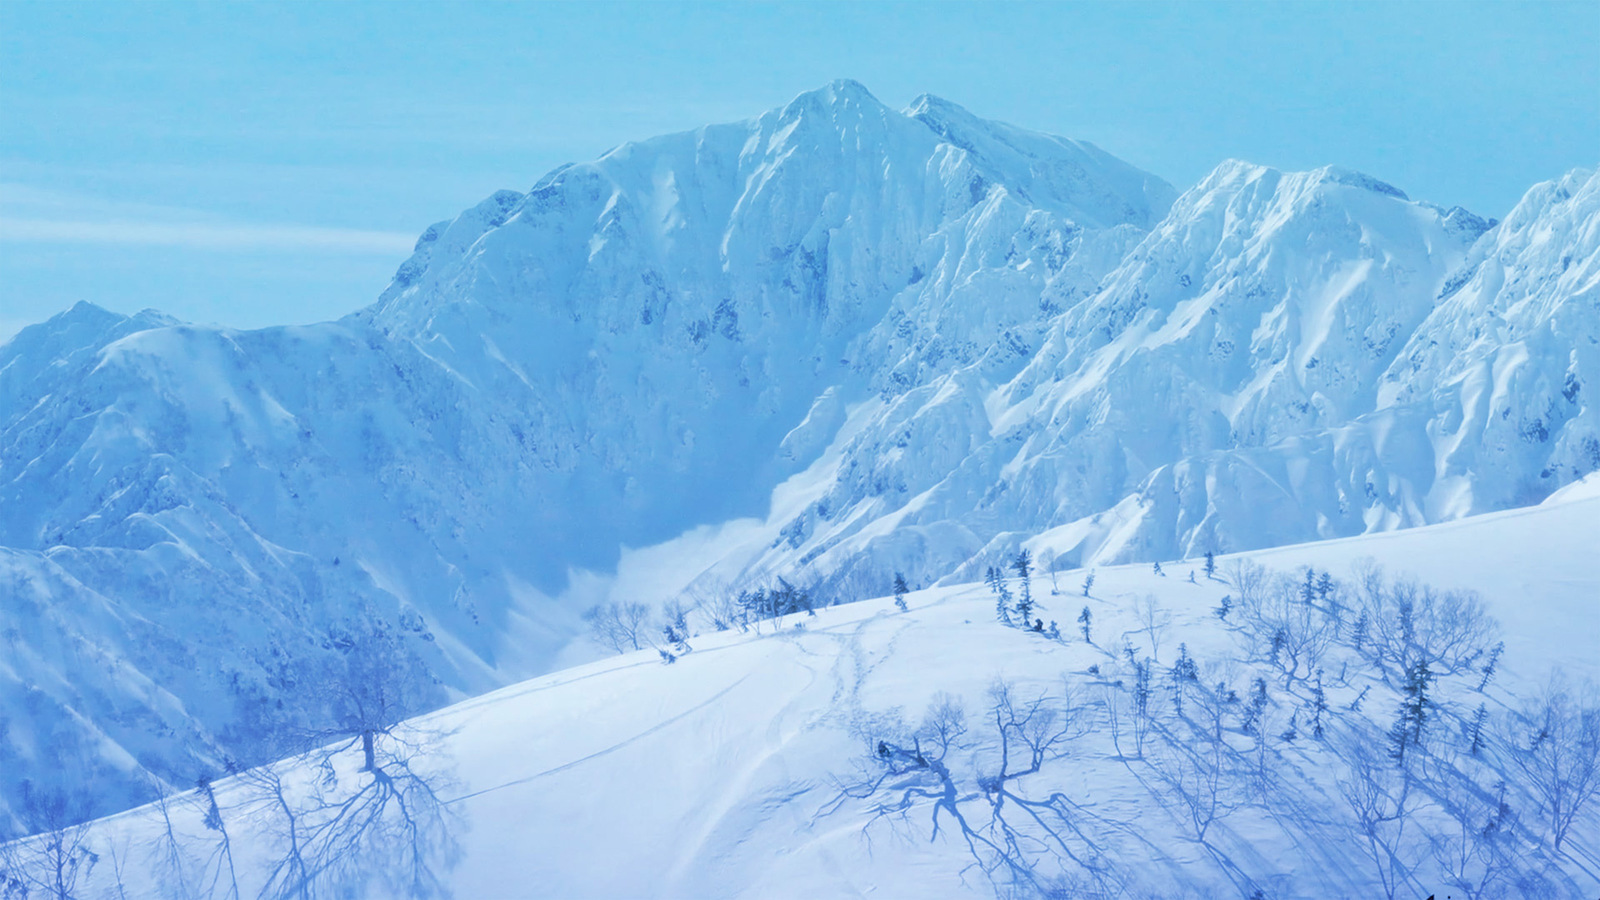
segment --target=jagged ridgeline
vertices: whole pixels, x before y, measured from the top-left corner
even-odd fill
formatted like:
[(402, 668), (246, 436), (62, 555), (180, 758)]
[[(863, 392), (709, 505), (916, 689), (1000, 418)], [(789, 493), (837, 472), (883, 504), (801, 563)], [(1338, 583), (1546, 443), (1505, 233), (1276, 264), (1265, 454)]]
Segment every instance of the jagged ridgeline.
[(1379, 181), (1337, 168), (1291, 174), (1229, 161), (1185, 194), (1091, 145), (989, 122), (931, 96), (896, 112), (854, 82), (837, 82), (754, 119), (635, 143), (546, 175), (526, 194), (506, 190), (426, 232), (377, 303), (336, 323), (246, 331), (184, 325), (150, 312), (124, 318), (84, 303), (0, 346), (0, 626), (7, 653), (0, 669), (0, 824), (20, 828), (21, 780), (44, 774), (103, 786), (86, 812), (106, 812), (225, 768), (269, 758), (275, 736), (329, 729), (340, 714), (317, 687), (381, 665), (418, 709), (548, 670), (583, 625), (574, 580), (615, 569), (621, 550), (679, 541), (655, 602), (700, 579), (788, 578), (825, 602), (887, 592), (895, 571), (918, 583), (977, 578), (1029, 536), (1049, 534), (1039, 569), (1225, 552), (1414, 525), (1532, 502), (1600, 466), (1600, 427), (1591, 397), (1599, 361), (1600, 183), (1585, 171), (1534, 188), (1502, 224), (1420, 202)]

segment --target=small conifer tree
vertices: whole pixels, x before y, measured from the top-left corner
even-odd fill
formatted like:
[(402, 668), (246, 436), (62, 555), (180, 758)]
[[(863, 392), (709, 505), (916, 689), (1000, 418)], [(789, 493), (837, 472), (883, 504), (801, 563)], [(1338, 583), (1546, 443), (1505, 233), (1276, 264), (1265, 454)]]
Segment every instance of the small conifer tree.
[(1427, 693), (1433, 675), (1425, 660), (1420, 660), (1407, 669), (1401, 706), (1396, 724), (1391, 730), (1391, 755), (1396, 759), (1403, 762), (1408, 748), (1420, 746), (1428, 716), (1427, 710), (1431, 703)]
[(1084, 639), (1088, 643), (1092, 643), (1091, 630), (1091, 624), (1092, 616), (1089, 607), (1085, 606), (1076, 620), (1080, 623)]
[(1267, 708), (1268, 702), (1265, 682), (1263, 678), (1258, 677), (1253, 680), (1251, 696), (1245, 707), (1242, 722), (1242, 729), (1247, 733), (1260, 737), (1260, 725)]
[(1176, 713), (1179, 717), (1183, 717), (1183, 703), (1185, 690), (1188, 684), (1198, 682), (1198, 670), (1194, 660), (1188, 653), (1186, 644), (1180, 643), (1178, 658), (1169, 671), (1168, 676)]
[(1325, 730), (1323, 722), (1323, 715), (1328, 707), (1322, 683), (1322, 669), (1317, 669), (1313, 691), (1312, 716), (1312, 733), (1314, 738), (1320, 740), (1324, 735)]
[(1354, 712), (1359, 712), (1361, 704), (1370, 691), (1371, 685), (1366, 685), (1354, 700), (1348, 705), (1348, 709)]
[(1470, 751), (1473, 756), (1478, 756), (1484, 745), (1484, 737), (1483, 730), (1487, 720), (1488, 712), (1485, 704), (1481, 703), (1476, 710), (1469, 730), (1470, 738)]
[(1025, 629), (1032, 618), (1033, 605), (1030, 580), (1031, 566), (1031, 558), (1028, 550), (1024, 549), (1017, 554), (1012, 563), (1012, 567), (1021, 580), (1021, 594), (1017, 603), (1017, 611)]
[(893, 585), (894, 602), (901, 612), (906, 612), (908, 608), (905, 597), (909, 590), (907, 583), (902, 573), (896, 572)]
[(1089, 597), (1095, 580), (1095, 576), (1092, 570), (1086, 577), (1083, 585), (1082, 592), (1084, 597)]
[(1216, 569), (1215, 559), (1215, 555), (1213, 551), (1208, 550), (1205, 555), (1205, 564), (1204, 569), (1205, 575), (1209, 578), (1214, 577)]

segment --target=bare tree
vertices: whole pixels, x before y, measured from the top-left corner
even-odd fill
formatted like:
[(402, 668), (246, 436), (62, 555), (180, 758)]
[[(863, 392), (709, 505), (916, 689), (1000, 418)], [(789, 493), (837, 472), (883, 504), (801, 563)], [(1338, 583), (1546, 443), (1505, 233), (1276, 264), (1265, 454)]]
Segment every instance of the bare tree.
[(1470, 900), (1501, 895), (1502, 886), (1514, 868), (1517, 850), (1514, 834), (1514, 817), (1506, 799), (1506, 784), (1501, 782), (1492, 794), (1482, 791), (1477, 784), (1445, 778), (1435, 786), (1435, 794), (1450, 817), (1448, 830), (1431, 837), (1433, 855), (1448, 882)]
[(19, 842), (8, 842), (0, 841), (0, 900), (25, 900), (28, 890), (21, 859), (21, 846)]
[(88, 825), (85, 819), (86, 805), (83, 797), (60, 789), (40, 787), (30, 780), (21, 781), (23, 819), (32, 836), (19, 842), (12, 856), (16, 874), (6, 876), (15, 885), (20, 885), (19, 896), (28, 897), (35, 891), (54, 900), (70, 900), (75, 897), (79, 880), (88, 875), (98, 861), (98, 856), (86, 844)]
[(240, 900), (240, 891), (231, 838), (210, 778), (203, 775), (198, 781), (193, 800), (202, 813), (202, 823), (205, 828), (216, 835), (216, 847), (207, 859), (202, 862), (200, 875), (205, 896), (209, 898), (228, 898)]
[(1271, 580), (1271, 573), (1262, 566), (1249, 559), (1239, 558), (1229, 563), (1224, 570), (1224, 576), (1227, 583), (1233, 587), (1241, 605), (1247, 606), (1257, 601), (1268, 586)]
[[(372, 765), (366, 765), (364, 752), (357, 757), (358, 737), (318, 749), (294, 760), (249, 771), (243, 778), (253, 787), (252, 812), (271, 823), (267, 830), (277, 847), (260, 896), (295, 900), (366, 895), (382, 889), (401, 897), (432, 898), (450, 896), (442, 876), (459, 858), (454, 832), (459, 823), (442, 798), (442, 790), (452, 782), (433, 749), (442, 735), (424, 730), (396, 728), (386, 731), (376, 743)], [(311, 772), (311, 779), (287, 778), (291, 765)]]
[(633, 602), (607, 602), (592, 606), (583, 612), (582, 619), (589, 624), (591, 633), (598, 642), (611, 648), (618, 653), (642, 649), (641, 637), (646, 631), (650, 616), (649, 607), (643, 603)]
[(1581, 811), (1600, 793), (1600, 707), (1593, 684), (1586, 683), (1575, 689), (1560, 671), (1553, 673), (1545, 686), (1509, 723), (1507, 742), (1518, 750), (1511, 756), (1538, 798), (1549, 825), (1552, 847), (1558, 853)]
[(923, 721), (914, 738), (920, 751), (923, 741), (927, 744), (927, 752), (936, 761), (942, 761), (954, 747), (959, 746), (968, 729), (964, 706), (958, 697), (942, 692), (934, 696), (924, 716)]
[(948, 763), (949, 749), (963, 745), (968, 734), (965, 715), (955, 699), (936, 695), (920, 727), (912, 731), (889, 716), (864, 719), (869, 753), (858, 778), (841, 784), (838, 796), (817, 813), (824, 817), (851, 800), (864, 802), (869, 814), (865, 832), (878, 822), (912, 823), (911, 812), (926, 807), (934, 839), (950, 829), (972, 857), (971, 867), (983, 873), (1002, 895), (1057, 896), (1064, 886), (1073, 886), (1072, 895), (1111, 896), (1122, 880), (1094, 843), (1079, 830), (1076, 807), (1058, 790), (1034, 797), (1018, 784), (1064, 752), (1068, 743), (1088, 728), (1084, 710), (1072, 703), (1071, 692), (1024, 694), (1013, 683), (997, 679), (990, 689), (986, 718), (994, 729), (979, 742), (990, 759), (981, 772), (954, 772)]
[(1189, 742), (1169, 738), (1166, 751), (1153, 760), (1156, 771), (1184, 806), (1197, 839), (1204, 844), (1210, 825), (1240, 808), (1244, 802), (1234, 787), (1237, 778), (1235, 752), (1225, 741), (1225, 719), (1229, 703), (1218, 690), (1195, 686), (1194, 721)]
[(1283, 672), (1285, 688), (1292, 688), (1295, 682), (1310, 677), (1336, 638), (1337, 620), (1325, 614), (1311, 603), (1304, 602), (1293, 579), (1281, 576), (1273, 579), (1263, 579), (1263, 584), (1253, 591), (1249, 601), (1241, 604), (1242, 613), (1255, 654), (1268, 660)]
[(1160, 606), (1157, 598), (1152, 594), (1146, 594), (1134, 603), (1134, 611), (1141, 628), (1147, 635), (1151, 643), (1152, 656), (1159, 661), (1159, 645), (1171, 621), (1171, 615)]
[(747, 630), (749, 624), (747, 613), (737, 601), (737, 593), (725, 580), (706, 577), (698, 580), (684, 592), (684, 597), (690, 607), (697, 609), (716, 631), (725, 631), (736, 627), (741, 631)]
[(441, 798), (453, 781), (442, 745), (449, 734), (424, 722), (405, 722), (433, 700), (429, 686), (408, 676), (413, 665), (400, 642), (382, 629), (352, 635), (340, 642), (343, 652), (318, 688), (329, 702), (327, 727), (298, 736), (311, 749), (240, 775), (246, 790), (240, 814), (262, 823), (273, 850), (260, 897), (302, 900), (383, 893), (418, 898), (447, 897), (443, 875), (459, 857), (455, 834), (461, 823)]
[(1387, 898), (1394, 900), (1403, 884), (1411, 880), (1412, 863), (1405, 858), (1405, 835), (1410, 813), (1408, 806), (1412, 784), (1411, 772), (1403, 768), (1395, 770), (1362, 743), (1354, 747), (1348, 778), (1339, 782), (1339, 790), (1355, 817), (1363, 848), (1372, 864)]
[(1382, 569), (1368, 559), (1358, 562), (1353, 580), (1355, 597), (1363, 626), (1355, 640), (1364, 641), (1369, 636), (1377, 659), (1401, 672), (1422, 660), (1443, 674), (1455, 674), (1471, 669), (1490, 653), (1498, 632), (1498, 624), (1489, 616), (1479, 595), (1469, 591), (1439, 591), (1410, 579), (1386, 579)]

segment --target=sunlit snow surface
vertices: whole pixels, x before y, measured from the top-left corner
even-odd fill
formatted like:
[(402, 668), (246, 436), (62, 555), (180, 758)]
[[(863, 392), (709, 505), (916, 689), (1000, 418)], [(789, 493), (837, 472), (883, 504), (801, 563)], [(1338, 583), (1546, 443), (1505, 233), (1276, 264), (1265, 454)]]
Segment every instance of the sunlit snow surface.
[[(869, 739), (896, 734), (886, 723), (898, 712), (914, 722), (938, 691), (961, 697), (969, 715), (970, 743), (945, 759), (953, 772), (993, 766), (994, 740), (985, 727), (986, 691), (995, 678), (1010, 679), (1023, 696), (1071, 685), (1094, 727), (1015, 785), (1019, 794), (1037, 799), (1059, 791), (1071, 805), (1065, 845), (1116, 876), (1132, 896), (1246, 896), (1258, 886), (1274, 899), (1383, 896), (1338, 788), (1358, 743), (1380, 746), (1398, 701), (1355, 656), (1338, 650), (1325, 660), (1330, 718), (1327, 737), (1315, 741), (1303, 716), (1297, 740), (1269, 739), (1269, 765), (1278, 780), (1263, 800), (1246, 799), (1198, 843), (1152, 748), (1145, 759), (1119, 759), (1111, 748), (1090, 664), (1119, 673), (1116, 649), (1125, 635), (1146, 655), (1152, 648), (1131, 610), (1137, 598), (1152, 594), (1172, 618), (1159, 647), (1163, 672), (1183, 642), (1209, 678), (1225, 678), (1243, 691), (1247, 677), (1272, 671), (1259, 662), (1216, 671), (1207, 662), (1246, 655), (1213, 611), (1230, 585), (1189, 574), (1201, 561), (1167, 561), (1163, 577), (1144, 565), (1099, 568), (1090, 598), (1082, 598), (1083, 570), (1032, 580), (1045, 617), (1063, 624), (1063, 642), (1000, 626), (987, 589), (969, 584), (912, 592), (904, 614), (888, 600), (867, 601), (765, 624), (755, 633), (701, 633), (692, 651), (670, 666), (648, 649), (567, 669), (452, 706), (414, 724), (444, 736), (424, 760), (429, 771), (449, 774), (461, 856), (447, 879), (459, 897), (652, 897), (995, 896), (947, 814), (934, 837), (932, 801), (914, 800), (903, 814), (874, 821), (862, 801), (835, 803), (840, 786), (872, 766)], [(1474, 760), (1465, 751), (1461, 722), (1483, 701), (1497, 717), (1560, 666), (1573, 676), (1600, 677), (1594, 639), (1600, 634), (1600, 490), (1592, 478), (1545, 505), (1400, 532), (1263, 551), (1248, 558), (1289, 572), (1307, 564), (1342, 577), (1361, 556), (1441, 588), (1477, 589), (1502, 626), (1507, 648), (1500, 673), (1481, 696), (1475, 671), (1439, 680), (1440, 715), (1429, 735), (1430, 752), (1489, 790), (1511, 765), (1503, 745)], [(1595, 893), (1600, 810), (1590, 809), (1568, 839), (1567, 854), (1526, 864), (1541, 881), (1504, 896), (1589, 897)], [(260, 862), (263, 842), (253, 831), (272, 811), (243, 805), (248, 789), (227, 781), (217, 791), (245, 873)], [(132, 854), (152, 851), (158, 820), (148, 808), (95, 825), (90, 838)], [(1399, 896), (1447, 894), (1425, 840), (1403, 852), (1416, 869)], [(173, 804), (192, 877), (215, 838), (181, 799)], [(1306, 702), (1307, 684), (1288, 694), (1270, 673), (1272, 733)], [(1443, 831), (1434, 770), (1422, 769), (1418, 821)], [(1509, 799), (1527, 829), (1538, 830), (1536, 805), (1514, 787)], [(176, 896), (143, 873), (131, 878), (129, 896)], [(1095, 646), (1084, 643), (1071, 623), (1085, 604), (1093, 611)], [(980, 825), (988, 808), (975, 790), (958, 807)], [(1346, 707), (1368, 685), (1374, 687), (1359, 715)], [(1158, 720), (1177, 722), (1160, 690)]]
[(326, 724), (314, 684), (356, 632), (375, 628), (398, 643), (410, 692), (441, 705), (591, 657), (577, 613), (606, 597), (658, 603), (693, 582), (745, 584), (780, 573), (832, 599), (881, 596), (895, 570), (919, 584), (970, 582), (1028, 541), (1045, 569), (1229, 552), (1390, 530), (1531, 504), (1600, 466), (1600, 178), (1583, 170), (1535, 187), (1502, 224), (1409, 199), (1396, 188), (1336, 166), (1294, 174), (1230, 160), (1184, 193), (1090, 145), (986, 121), (935, 97), (893, 111), (854, 82), (836, 82), (754, 119), (631, 143), (544, 176), (529, 192), (505, 191), (426, 231), (377, 303), (339, 323), (248, 331), (176, 323), (154, 311), (123, 318), (85, 303), (0, 345), (0, 710), (0, 830), (15, 831), (22, 780), (95, 783), (96, 812), (118, 810), (238, 761), (262, 761), (275, 731)]

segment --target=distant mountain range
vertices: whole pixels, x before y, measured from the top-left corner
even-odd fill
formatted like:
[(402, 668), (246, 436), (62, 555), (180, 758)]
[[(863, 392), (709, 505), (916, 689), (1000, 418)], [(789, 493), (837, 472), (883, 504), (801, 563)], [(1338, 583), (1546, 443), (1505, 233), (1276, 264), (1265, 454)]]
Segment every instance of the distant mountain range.
[(285, 731), (318, 728), (329, 713), (315, 686), (358, 646), (379, 646), (418, 706), (481, 692), (571, 660), (581, 607), (629, 559), (647, 600), (783, 575), (830, 601), (882, 594), (897, 570), (917, 585), (967, 579), (1026, 544), (1046, 569), (1177, 558), (1401, 528), (1533, 503), (1600, 466), (1600, 177), (1581, 169), (1534, 187), (1502, 223), (1412, 200), (1395, 187), (1341, 168), (1291, 174), (1230, 160), (1184, 193), (1091, 145), (986, 121), (933, 96), (896, 112), (844, 80), (753, 119), (624, 145), (590, 163), (557, 168), (524, 194), (505, 190), (425, 232), (377, 303), (336, 323), (245, 331), (187, 325), (150, 311), (126, 318), (84, 303), (0, 345), (0, 832), (26, 778), (98, 785), (90, 813), (118, 809), (228, 765), (262, 760)]

